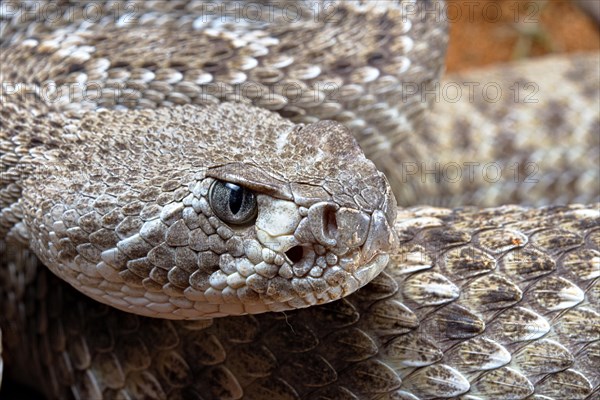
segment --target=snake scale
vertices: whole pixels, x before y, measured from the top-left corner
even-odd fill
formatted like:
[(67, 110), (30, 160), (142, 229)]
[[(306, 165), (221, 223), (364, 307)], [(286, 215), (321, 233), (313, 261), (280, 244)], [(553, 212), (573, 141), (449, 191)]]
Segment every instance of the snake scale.
[[(439, 1), (299, 2), (114, 1), (85, 3), (62, 2), (4, 2), (2, 8), (0, 142), (2, 165), (0, 192), (0, 326), (2, 338), (0, 377), (34, 387), (47, 398), (106, 399), (442, 399), (597, 399), (600, 395), (600, 218), (598, 202), (598, 54), (560, 57), (439, 80), (448, 36)], [(461, 82), (493, 83), (511, 95), (496, 101), (463, 96), (457, 101), (430, 96)], [(466, 161), (472, 166), (516, 167), (508, 178), (453, 179), (447, 166)]]

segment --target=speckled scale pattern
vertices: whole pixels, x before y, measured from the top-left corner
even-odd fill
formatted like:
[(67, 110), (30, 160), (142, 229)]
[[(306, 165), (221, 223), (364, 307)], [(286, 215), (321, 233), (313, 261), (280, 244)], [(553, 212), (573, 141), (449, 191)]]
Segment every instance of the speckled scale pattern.
[[(291, 242), (263, 236), (260, 243), (279, 241), (268, 249), (277, 252), (277, 263), (265, 256), (263, 274), (233, 276), (231, 261), (223, 258), (227, 249), (239, 253), (241, 236), (228, 234), (227, 245), (221, 235), (190, 229), (192, 215), (188, 208), (187, 223), (177, 223), (186, 206), (208, 218), (206, 200), (187, 197), (204, 169), (229, 164), (211, 177), (236, 177), (245, 184), (260, 182), (280, 198), (294, 199), (296, 206), (310, 208), (320, 199), (342, 209), (336, 215), (341, 227), (351, 226), (358, 217), (345, 210), (382, 211), (389, 224), (393, 223), (394, 203), (382, 174), (351, 166), (365, 161), (352, 141), (338, 131), (342, 125), (318, 124), (299, 135), (290, 123), (275, 129), (263, 112), (250, 119), (260, 129), (250, 132), (219, 124), (220, 120), (250, 122), (238, 112), (255, 113), (241, 105), (217, 107), (223, 101), (249, 103), (277, 112), (297, 123), (313, 123), (326, 118), (345, 123), (365, 148), (364, 138), (387, 150), (391, 140), (413, 131), (426, 105), (412, 101), (412, 119), (401, 118), (403, 102), (390, 109), (385, 92), (399, 95), (401, 77), (426, 83), (435, 78), (441, 65), (441, 52), (413, 45), (417, 36), (426, 41), (444, 40), (445, 24), (430, 31), (419, 20), (424, 14), (406, 12), (405, 4), (339, 3), (333, 16), (317, 12), (328, 5), (297, 3), (303, 18), (295, 23), (278, 20), (234, 24), (226, 19), (202, 15), (206, 2), (114, 3), (96, 4), (104, 18), (96, 24), (86, 23), (84, 4), (60, 4), (70, 11), (48, 24), (27, 18), (36, 5), (10, 4), (22, 12), (5, 15), (1, 78), (8, 91), (8, 107), (17, 108), (18, 118), (4, 112), (2, 145), (9, 150), (7, 179), (2, 188), (2, 231), (25, 245), (30, 244), (53, 271), (98, 300), (129, 310), (142, 309), (145, 315), (178, 315), (182, 318), (195, 318), (197, 303), (207, 296), (221, 304), (207, 313), (213, 316), (250, 311), (244, 307), (227, 305), (226, 297), (247, 304), (257, 294), (236, 290), (246, 278), (256, 292), (277, 292), (276, 303), (296, 307), (335, 299), (365, 284), (382, 265), (368, 273), (350, 271), (362, 255), (342, 247), (317, 261), (318, 267), (296, 273), (301, 279), (293, 282), (289, 266), (280, 261)], [(294, 240), (303, 244), (312, 239), (303, 234), (326, 209), (321, 207), (298, 224)], [(21, 131), (23, 126), (35, 126), (40, 118), (51, 122), (35, 130), (35, 137)], [(339, 286), (332, 291), (324, 284), (327, 270), (345, 277), (331, 277)], [(266, 286), (273, 273), (278, 266), (283, 280), (271, 289)], [(190, 249), (198, 254), (174, 248), (186, 247), (185, 234), (191, 238)], [(194, 275), (193, 264), (212, 273), (210, 281), (206, 272)], [(131, 176), (131, 182), (113, 184), (118, 176)], [(293, 303), (292, 289), (308, 302)], [(300, 90), (300, 97), (290, 98), (289, 87)], [(377, 246), (373, 241), (360, 234), (359, 242)], [(23, 209), (37, 209), (36, 217), (24, 215)], [(134, 11), (117, 19), (118, 8)], [(44, 92), (47, 80), (56, 85), (56, 89)], [(371, 54), (374, 47), (391, 54)], [(180, 181), (163, 182), (166, 176), (177, 177)], [(158, 216), (168, 228), (152, 222)], [(163, 171), (165, 164), (181, 168)], [(213, 151), (226, 144), (228, 152)], [(202, 293), (183, 293), (191, 287)], [(179, 259), (184, 266), (170, 269)], [(312, 64), (298, 62), (305, 56)], [(373, 65), (388, 57), (389, 63)], [(222, 141), (219, 132), (230, 133)], [(180, 128), (188, 134), (178, 138)], [(339, 91), (345, 95), (330, 100)], [(272, 155), (275, 147), (282, 157)], [(346, 234), (345, 242), (356, 240)], [(141, 293), (151, 298), (140, 301)], [(75, 172), (83, 167), (87, 175)], [(198, 175), (186, 173), (192, 167)], [(372, 150), (373, 159), (381, 158)]]
[[(55, 24), (40, 24), (21, 16), (1, 25), (2, 82), (19, 76), (57, 79), (61, 83), (99, 82), (102, 96), (94, 102), (60, 100), (49, 107), (34, 96), (13, 95), (13, 103), (2, 102), (2, 160), (0, 233), (9, 232), (10, 245), (0, 240), (0, 254), (6, 263), (0, 271), (0, 317), (6, 375), (22, 381), (48, 382), (43, 391), (51, 398), (325, 398), (429, 399), (455, 397), (464, 400), (507, 398), (560, 399), (566, 396), (590, 400), (600, 395), (597, 368), (599, 362), (598, 205), (530, 209), (513, 206), (493, 209), (397, 209), (378, 200), (384, 185), (354, 176), (359, 169), (338, 173), (348, 160), (363, 162), (358, 152), (336, 164), (341, 154), (356, 147), (333, 125), (320, 126), (333, 135), (314, 135), (326, 139), (303, 154), (290, 135), (300, 169), (269, 159), (266, 190), (285, 198), (291, 191), (299, 202), (298, 212), (322, 198), (372, 211), (378, 203), (389, 218), (398, 210), (395, 229), (401, 243), (385, 273), (345, 300), (295, 312), (183, 322), (141, 318), (90, 301), (53, 277), (26, 246), (52, 234), (61, 245), (49, 257), (106, 260), (96, 272), (112, 278), (102, 282), (104, 292), (120, 293), (124, 281), (132, 286), (119, 294), (143, 306), (160, 298), (153, 290), (173, 297), (159, 312), (189, 306), (180, 294), (185, 285), (207, 285), (189, 265), (218, 269), (208, 284), (218, 289), (248, 269), (233, 267), (232, 258), (248, 247), (206, 211), (206, 187), (188, 186), (193, 177), (181, 172), (185, 163), (136, 185), (122, 185), (115, 175), (144, 175), (122, 154), (97, 159), (98, 149), (146, 150), (142, 165), (164, 168), (165, 160), (178, 160), (186, 139), (170, 134), (163, 126), (182, 117), (213, 134), (221, 126), (244, 137), (236, 113), (250, 106), (218, 106), (219, 101), (239, 101), (275, 111), (297, 124), (332, 118), (351, 129), (365, 151), (387, 175), (402, 203), (487, 204), (597, 201), (597, 117), (584, 111), (597, 105), (597, 55), (557, 58), (474, 74), (477, 80), (495, 79), (505, 87), (516, 81), (537, 81), (550, 68), (539, 107), (514, 116), (510, 100), (502, 104), (438, 104), (423, 127), (424, 111), (431, 101), (422, 102), (420, 90), (400, 102), (402, 82), (417, 83), (422, 90), (438, 77), (447, 38), (445, 24), (434, 16), (403, 19), (401, 8), (390, 2), (385, 13), (371, 3), (339, 5), (344, 18), (323, 27), (307, 21), (282, 26), (245, 26), (195, 18), (200, 2), (105, 3), (103, 7), (136, 5), (137, 17), (130, 21), (104, 19), (103, 33), (75, 32), (76, 26), (59, 18)], [(529, 191), (526, 185), (501, 184), (493, 187), (437, 185), (405, 179), (398, 168), (404, 162), (427, 160), (433, 155), (443, 161), (473, 161), (486, 142), (483, 160), (538, 161), (531, 149), (552, 149), (541, 186)], [(159, 127), (153, 141), (121, 141), (115, 132), (104, 132), (106, 122), (114, 131)], [(255, 289), (265, 290), (264, 278), (271, 277), (278, 256), (266, 250), (254, 276)], [(78, 178), (56, 185), (55, 194), (70, 207), (44, 202), (43, 188), (56, 172)], [(39, 230), (33, 238), (22, 226), (23, 202), (34, 200), (48, 213), (27, 216)], [(231, 96), (249, 80), (274, 94), (265, 98)], [(306, 96), (293, 103), (277, 86), (283, 83), (301, 86)], [(295, 125), (254, 110), (260, 121), (287, 129)], [(311, 183), (310, 187), (273, 180), (274, 171)], [(321, 265), (337, 263), (337, 256), (315, 247)], [(34, 189), (23, 197), (19, 183), (22, 176), (31, 177)], [(312, 284), (323, 268), (296, 271)], [(327, 103), (333, 93), (317, 85), (334, 82), (341, 98)], [(314, 152), (323, 144), (333, 156), (324, 163)], [(194, 139), (186, 147), (199, 158), (207, 156)], [(318, 175), (301, 171), (311, 153)], [(257, 141), (267, 148), (288, 144), (268, 137)], [(139, 300), (131, 287), (149, 291), (149, 299)], [(196, 115), (193, 107), (207, 107), (208, 116)], [(242, 180), (251, 178), (244, 167), (236, 169)], [(74, 173), (84, 164), (89, 168), (83, 178)], [(311, 49), (310, 64), (297, 61)], [(306, 282), (295, 287), (298, 292), (311, 291)], [(74, 197), (76, 191), (96, 199)], [(167, 273), (160, 265), (177, 265)], [(86, 284), (97, 282), (81, 273)], [(84, 111), (105, 109), (95, 116)], [(219, 170), (220, 178), (233, 171)]]
[[(47, 24), (38, 23), (27, 11), (4, 17), (12, 22), (4, 24), (5, 47), (31, 36), (43, 39), (35, 48), (12, 52), (4, 64), (26, 65), (29, 70), (40, 67), (31, 61), (53, 53), (55, 61), (37, 73), (39, 80), (52, 79), (58, 85), (76, 83), (71, 98), (57, 96), (53, 103), (65, 110), (108, 108), (152, 108), (185, 104), (213, 104), (222, 101), (251, 102), (260, 107), (275, 111), (297, 123), (310, 123), (324, 118), (342, 122), (352, 130), (360, 144), (384, 172), (393, 167), (391, 153), (403, 160), (416, 160), (426, 155), (408, 139), (421, 129), (422, 117), (430, 102), (421, 100), (421, 92), (431, 85), (440, 73), (447, 39), (445, 21), (431, 12), (423, 13), (414, 11), (410, 2), (341, 2), (337, 3), (301, 1), (290, 3), (294, 12), (290, 18), (287, 2), (279, 2), (269, 11), (260, 14), (270, 22), (243, 19), (245, 23), (233, 22), (226, 15), (247, 15), (235, 8), (240, 2), (229, 3), (229, 13), (210, 12), (210, 2), (116, 2), (97, 6), (103, 32), (72, 32), (83, 15), (83, 4), (67, 2), (64, 6), (69, 12)], [(408, 97), (403, 86), (407, 82), (416, 85), (417, 91)], [(77, 91), (85, 86), (94, 96)], [(10, 5), (15, 9), (24, 8), (24, 3)], [(402, 181), (393, 183), (397, 194)], [(74, 72), (65, 66), (78, 65)], [(428, 7), (440, 7), (434, 0)]]
[(425, 128), (418, 144), (426, 149), (426, 155), (416, 160), (420, 171), (408, 170), (413, 165), (399, 164), (404, 159), (396, 158), (396, 164), (401, 168), (391, 168), (388, 176), (391, 182), (395, 182), (394, 175), (411, 187), (399, 199), (399, 204), (413, 205), (416, 201), (446, 206), (494, 206), (506, 204), (542, 205), (596, 202), (600, 197), (598, 164), (600, 151), (600, 120), (596, 111), (600, 106), (597, 72), (600, 67), (600, 55), (596, 53), (581, 53), (566, 57), (555, 55), (528, 61), (497, 66), (493, 68), (480, 68), (446, 76), (438, 83), (438, 90), (432, 92), (435, 102), (425, 119)]
[[(24, 377), (46, 376), (44, 390), (50, 398), (89, 398), (258, 399), (262, 398), (305, 399), (568, 399), (592, 400), (599, 394), (600, 376), (597, 371), (600, 316), (598, 309), (598, 242), (593, 240), (599, 224), (598, 203), (592, 205), (531, 209), (514, 206), (477, 211), (423, 207), (406, 209), (395, 229), (404, 239), (385, 272), (352, 296), (326, 305), (291, 312), (185, 322), (153, 319), (132, 315), (95, 303), (62, 284), (42, 269), (21, 295), (35, 292), (35, 300), (12, 312), (25, 317), (17, 332), (6, 331), (7, 349), (21, 342), (36, 362), (7, 358), (23, 368)], [(537, 276), (515, 274), (504, 266), (519, 254), (537, 251), (535, 259), (522, 257), (516, 269), (530, 270), (535, 263), (547, 263), (552, 266)], [(581, 239), (577, 244), (555, 250), (544, 248), (535, 237), (560, 243), (564, 241), (561, 230)], [(506, 213), (519, 213), (531, 223), (522, 229), (518, 221), (499, 218)], [(472, 266), (474, 273), (465, 277), (449, 267), (456, 263)], [(576, 262), (593, 264), (594, 274), (569, 267)], [(4, 249), (4, 257), (19, 256)], [(474, 224), (480, 214), (486, 223)], [(19, 279), (28, 280), (24, 268)], [(406, 285), (413, 279), (421, 285)]]

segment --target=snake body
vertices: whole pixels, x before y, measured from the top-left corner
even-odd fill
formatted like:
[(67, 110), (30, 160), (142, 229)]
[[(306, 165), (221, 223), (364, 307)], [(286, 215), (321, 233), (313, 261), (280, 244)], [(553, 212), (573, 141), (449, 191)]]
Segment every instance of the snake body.
[[(523, 118), (506, 111), (509, 100), (493, 109), (500, 129), (474, 129), (492, 109), (489, 103), (473, 101), (435, 105), (445, 118), (426, 113), (432, 100), (424, 96), (440, 74), (447, 34), (435, 13), (418, 13), (411, 2), (317, 3), (283, 2), (270, 10), (297, 10), (301, 18), (239, 21), (206, 11), (223, 4), (202, 2), (95, 3), (106, 17), (90, 23), (83, 17), (86, 4), (65, 4), (70, 12), (50, 24), (27, 19), (26, 4), (17, 4), (2, 26), (2, 101), (0, 135), (2, 154), (0, 308), (5, 373), (13, 380), (32, 384), (50, 398), (211, 398), (536, 399), (593, 399), (600, 394), (600, 270), (598, 197), (597, 114), (577, 112), (573, 102), (592, 108), (598, 101), (593, 82), (598, 56), (580, 56), (578, 64), (549, 59), (557, 74), (572, 80), (540, 79), (541, 99)], [(406, 168), (426, 159), (537, 162), (542, 153), (547, 180), (533, 190), (520, 181), (503, 184), (498, 192), (476, 183), (407, 180)], [(483, 204), (578, 201), (590, 205), (476, 208), (397, 207), (392, 187), (400, 203)], [(525, 76), (520, 67), (504, 68), (504, 83)], [(71, 87), (69, 96), (49, 98), (47, 82), (54, 83), (53, 95)], [(134, 4), (133, 20), (114, 14)], [(93, 84), (100, 95), (90, 97), (78, 88)], [(547, 110), (564, 110), (561, 126)], [(576, 75), (589, 83), (587, 89), (572, 83)], [(417, 165), (410, 173), (427, 172), (427, 166)], [(569, 149), (556, 146), (568, 139)]]

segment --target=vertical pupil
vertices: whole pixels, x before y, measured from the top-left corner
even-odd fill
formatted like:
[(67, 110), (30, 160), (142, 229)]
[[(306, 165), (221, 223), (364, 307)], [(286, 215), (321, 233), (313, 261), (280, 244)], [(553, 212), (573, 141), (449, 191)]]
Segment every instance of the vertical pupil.
[(240, 210), (243, 202), (244, 196), (244, 189), (241, 187), (233, 184), (227, 183), (226, 185), (230, 192), (229, 195), (229, 207), (233, 215), (237, 214)]

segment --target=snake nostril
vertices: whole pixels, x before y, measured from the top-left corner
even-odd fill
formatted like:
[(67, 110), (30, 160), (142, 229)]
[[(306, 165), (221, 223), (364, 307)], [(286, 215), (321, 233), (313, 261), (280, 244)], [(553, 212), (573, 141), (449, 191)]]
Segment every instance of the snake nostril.
[(286, 255), (290, 261), (294, 264), (302, 260), (304, 253), (303, 247), (301, 246), (294, 246), (285, 252)]
[(336, 246), (338, 235), (338, 223), (336, 213), (339, 208), (339, 206), (334, 203), (326, 202), (320, 202), (310, 206), (308, 213), (309, 226), (317, 242), (322, 245), (329, 246)]
[(329, 208), (325, 210), (324, 221), (324, 231), (328, 237), (333, 239), (337, 238), (338, 225), (337, 222), (336, 213), (334, 209)]

